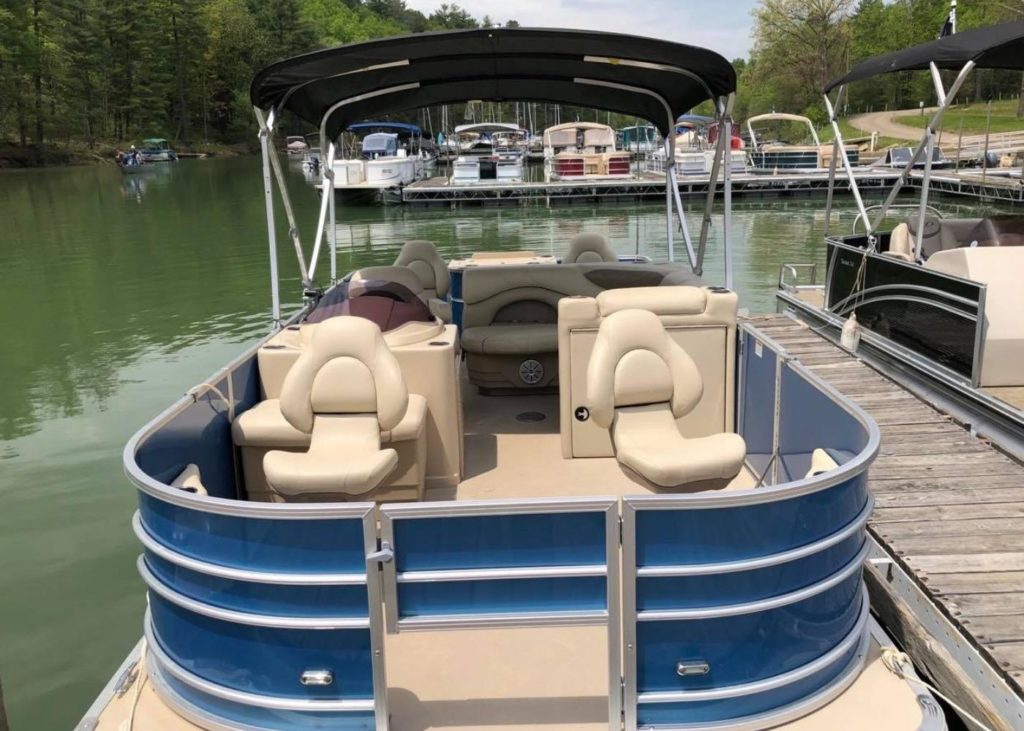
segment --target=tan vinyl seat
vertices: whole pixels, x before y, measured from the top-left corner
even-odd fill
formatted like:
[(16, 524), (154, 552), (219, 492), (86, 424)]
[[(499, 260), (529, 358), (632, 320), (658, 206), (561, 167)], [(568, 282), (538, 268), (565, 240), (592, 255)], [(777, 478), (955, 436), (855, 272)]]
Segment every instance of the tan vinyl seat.
[(439, 253), (434, 243), (426, 240), (410, 240), (404, 244), (394, 264), (411, 269), (420, 280), (424, 293), (430, 298), (444, 299), (448, 294), (450, 285), (450, 277), (447, 265)]
[(563, 263), (575, 264), (609, 262), (617, 262), (617, 255), (604, 235), (594, 232), (583, 232), (578, 234), (571, 240), (568, 251), (563, 258)]
[(554, 353), (558, 351), (557, 325), (544, 323), (507, 323), (473, 328), (465, 331), (462, 341), (463, 348), (469, 352), (487, 355), (508, 355)]
[(612, 313), (601, 323), (587, 370), (587, 396), (592, 418), (597, 425), (610, 430), (616, 458), (622, 465), (654, 485), (669, 488), (705, 483), (723, 486), (740, 472), (746, 452), (744, 440), (736, 433), (720, 433), (698, 438), (684, 438), (675, 421), (694, 409), (703, 394), (703, 382), (698, 367), (686, 352), (669, 337), (657, 315), (650, 311), (631, 309)]
[[(385, 343), (379, 328), (369, 320), (347, 316), (339, 316), (320, 323), (309, 344), (289, 371), (283, 385), (279, 404), (281, 414), (296, 431), (311, 435), (307, 452), (269, 451), (263, 459), (268, 488), (286, 499), (339, 499), (366, 494), (378, 487), (399, 465), (396, 449), (381, 449), (382, 434), (399, 427), (407, 413), (410, 400), (398, 362)], [(421, 432), (425, 414), (420, 408), (418, 418), (417, 433)]]

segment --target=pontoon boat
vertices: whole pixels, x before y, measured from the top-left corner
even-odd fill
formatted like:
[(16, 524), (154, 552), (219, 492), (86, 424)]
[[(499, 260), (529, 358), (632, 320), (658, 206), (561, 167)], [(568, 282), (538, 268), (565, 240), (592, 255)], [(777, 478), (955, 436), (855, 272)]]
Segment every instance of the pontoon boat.
[[(779, 299), (803, 317), (839, 328), (854, 314), (868, 354), (907, 382), (918, 382), (916, 387), (931, 399), (941, 399), (975, 429), (997, 438), (1011, 451), (1024, 455), (1024, 286), (1024, 219), (1017, 216), (983, 216), (975, 218), (945, 218), (929, 204), (929, 184), (937, 150), (936, 132), (970, 71), (989, 68), (1021, 70), (1024, 66), (1024, 23), (1019, 22), (968, 31), (865, 61), (826, 87), (825, 101), (830, 113), (840, 106), (828, 94), (837, 89), (841, 98), (848, 84), (885, 73), (930, 68), (940, 106), (931, 116), (919, 146), (903, 160), (902, 173), (882, 206), (865, 206), (849, 161), (840, 149), (840, 159), (859, 210), (851, 231), (826, 234), (826, 271), (823, 285), (798, 277), (800, 266), (787, 264), (780, 278)], [(894, 203), (901, 189), (911, 180), (920, 187), (920, 203), (909, 206)], [(903, 213), (906, 218), (889, 230), (883, 228), (888, 213)], [(939, 72), (945, 69), (958, 72), (947, 90)], [(837, 123), (833, 121), (838, 141), (841, 137)]]
[(508, 123), (478, 123), (458, 126), (454, 132), (459, 144), (459, 154), (453, 164), (451, 183), (457, 185), (484, 182), (521, 182), (524, 177), (524, 166), (528, 133), (517, 125)]
[(178, 160), (176, 152), (170, 146), (168, 140), (161, 138), (148, 138), (143, 140), (142, 145), (139, 152), (144, 162), (148, 163), (153, 162), (161, 162), (174, 161)]
[[(184, 729), (681, 729), (942, 729), (943, 715), (871, 618), (861, 572), (867, 548), (864, 526), (872, 507), (866, 473), (880, 445), (874, 422), (748, 323), (737, 322), (737, 295), (699, 279), (715, 193), (710, 193), (698, 241), (685, 229), (672, 160), (675, 115), (711, 98), (728, 135), (736, 74), (715, 52), (660, 40), (568, 30), (491, 28), (370, 41), (281, 61), (258, 74), (250, 91), (261, 130), (274, 328), (267, 337), (174, 403), (133, 437), (124, 451), (125, 470), (140, 496), (133, 527), (144, 550), (137, 566), (149, 590), (143, 641), (82, 722), (87, 728)], [(667, 139), (666, 263), (621, 263), (605, 238), (584, 232), (555, 259), (511, 253), (480, 255), (453, 287), (448, 268), (430, 241), (408, 241), (394, 265), (367, 267), (343, 277), (337, 270), (333, 195), (326, 175), (312, 255), (306, 260), (291, 205), (284, 206), (307, 301), (295, 317), (283, 321), (278, 290), (274, 187), (288, 201), (271, 133), (284, 111), (319, 126), (325, 168), (331, 171), (337, 134), (358, 118), (427, 105), (508, 98), (592, 106), (651, 120)], [(322, 296), (314, 284), (325, 237), (331, 267)], [(447, 322), (453, 293), (464, 303), (461, 328)], [(673, 262), (678, 232), (686, 243), (685, 262)], [(729, 197), (721, 221), (728, 259)]]
[[(814, 171), (829, 168), (833, 145), (822, 145), (813, 124), (809, 118), (797, 114), (773, 113), (752, 116), (746, 121), (751, 147), (750, 152), (751, 164), (754, 169), (763, 171), (792, 170)], [(809, 136), (800, 136), (796, 143), (779, 139), (758, 139), (755, 126), (771, 122), (778, 122), (794, 124), (806, 128)], [(849, 164), (856, 165), (859, 161), (859, 150), (856, 146), (849, 145), (844, 148)]]
[(335, 193), (347, 200), (362, 197), (374, 197), (387, 190), (397, 188), (429, 176), (436, 162), (431, 146), (424, 145), (420, 126), (397, 122), (369, 121), (351, 124), (345, 131), (356, 138), (360, 136), (358, 158), (354, 153), (347, 159), (336, 159), (333, 164)]
[(610, 179), (615, 178), (627, 178), (632, 176), (630, 152), (616, 149), (614, 131), (610, 126), (592, 122), (571, 122), (553, 126), (544, 131), (545, 173), (548, 180)]

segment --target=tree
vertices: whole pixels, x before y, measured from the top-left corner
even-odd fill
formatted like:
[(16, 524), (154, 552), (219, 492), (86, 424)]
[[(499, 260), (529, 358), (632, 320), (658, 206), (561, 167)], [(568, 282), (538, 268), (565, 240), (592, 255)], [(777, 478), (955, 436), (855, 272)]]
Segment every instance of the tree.
[(452, 4), (442, 3), (438, 9), (428, 17), (428, 21), (433, 29), (466, 29), (479, 27), (477, 22), (471, 15), (456, 4)]

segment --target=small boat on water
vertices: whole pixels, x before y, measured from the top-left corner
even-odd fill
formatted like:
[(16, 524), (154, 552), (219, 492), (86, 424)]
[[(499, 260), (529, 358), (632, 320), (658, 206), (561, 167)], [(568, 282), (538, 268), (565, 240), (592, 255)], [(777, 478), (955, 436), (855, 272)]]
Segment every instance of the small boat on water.
[[(436, 163), (433, 145), (425, 143), (419, 125), (397, 122), (365, 121), (350, 125), (345, 131), (355, 139), (349, 158), (333, 160), (335, 194), (345, 200), (352, 201), (359, 199), (372, 200), (380, 198), (410, 183), (430, 176)], [(358, 157), (354, 146), (358, 144)]]
[(545, 172), (547, 180), (575, 180), (628, 178), (633, 176), (629, 151), (617, 150), (615, 132), (611, 126), (594, 122), (567, 122), (547, 128), (543, 134), (545, 158)]
[[(825, 100), (831, 114), (830, 92), (890, 72), (931, 68), (940, 106), (933, 112), (917, 148), (894, 148), (887, 155), (888, 164), (903, 170), (883, 204), (866, 207), (846, 160), (837, 174), (848, 174), (859, 212), (850, 232), (825, 232), (826, 264), (823, 283), (816, 282), (816, 266), (787, 264), (780, 274), (779, 298), (786, 307), (837, 336), (842, 331), (859, 333), (859, 352), (933, 402), (943, 403), (974, 430), (997, 439), (1004, 449), (1024, 458), (1024, 286), (1024, 217), (1017, 215), (982, 215), (966, 218), (947, 218), (928, 203), (932, 172), (943, 164), (935, 134), (970, 69), (1021, 69), (1024, 56), (1024, 22), (967, 31), (863, 62), (827, 86)], [(915, 170), (921, 198), (914, 204), (896, 204), (896, 196)], [(939, 69), (959, 72), (946, 90)]]
[[(821, 143), (813, 123), (809, 118), (801, 115), (774, 112), (751, 117), (746, 121), (750, 146), (749, 154), (752, 168), (759, 171), (807, 171), (822, 170), (829, 167), (833, 145)], [(846, 145), (846, 158), (854, 165), (859, 164), (859, 147)], [(759, 139), (756, 127), (773, 129), (773, 138), (762, 135)], [(798, 133), (793, 130), (806, 128), (806, 133)]]
[(524, 175), (528, 132), (515, 123), (476, 123), (457, 126), (454, 131), (454, 137), (458, 141), (459, 153), (452, 166), (451, 184), (461, 185), (485, 182), (522, 182)]
[(139, 153), (145, 163), (177, 161), (178, 157), (176, 152), (171, 148), (169, 143), (166, 139), (160, 138), (148, 138), (143, 140)]
[(656, 127), (649, 125), (634, 125), (625, 127), (621, 131), (621, 149), (639, 157), (653, 153), (662, 148), (663, 142)]
[[(712, 171), (719, 126), (716, 119), (704, 115), (686, 114), (677, 118), (675, 150), (677, 171), (683, 175), (709, 175)], [(737, 127), (733, 125), (731, 135), (728, 158), (732, 173), (744, 173), (748, 171), (748, 160), (743, 141), (738, 134)]]
[[(140, 500), (132, 525), (143, 551), (136, 565), (149, 592), (142, 641), (82, 720), (82, 729), (232, 730), (387, 729), (756, 729), (937, 731), (946, 727), (939, 708), (871, 615), (861, 570), (868, 550), (864, 526), (873, 504), (867, 473), (880, 446), (873, 420), (738, 315), (737, 294), (700, 278), (708, 236), (690, 240), (673, 171), (675, 115), (709, 99), (726, 126), (737, 79), (729, 61), (713, 51), (661, 40), (559, 29), (490, 28), (416, 35), (354, 44), (279, 62), (257, 74), (250, 93), (261, 132), (273, 319), (269, 335), (176, 401), (133, 436), (124, 450), (125, 471)], [(286, 111), (322, 128), (328, 141), (359, 118), (427, 104), (511, 98), (566, 101), (649, 119), (667, 139), (666, 261), (620, 260), (614, 243), (586, 230), (548, 255), (514, 251), (514, 240), (447, 264), (431, 241), (408, 240), (392, 265), (338, 272), (334, 196), (324, 194), (308, 259), (291, 205), (284, 205), (305, 300), (295, 316), (283, 320), (277, 266), (273, 125)], [(726, 284), (731, 284), (729, 199), (720, 213)], [(316, 275), (325, 239), (331, 271)], [(705, 203), (705, 222), (718, 215), (713, 193)], [(279, 194), (288, 203), (287, 185), (278, 171)], [(674, 260), (680, 231), (686, 254)]]
[(287, 136), (285, 140), (285, 148), (288, 155), (304, 155), (309, 149), (309, 145), (304, 137), (300, 135)]

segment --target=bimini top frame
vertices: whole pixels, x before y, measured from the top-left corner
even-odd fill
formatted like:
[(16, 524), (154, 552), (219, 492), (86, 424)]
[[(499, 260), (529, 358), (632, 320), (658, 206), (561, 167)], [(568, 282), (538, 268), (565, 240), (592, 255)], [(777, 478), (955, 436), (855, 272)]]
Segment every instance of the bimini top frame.
[[(834, 134), (834, 138), (825, 224), (827, 237), (833, 196), (837, 160), (841, 160), (862, 219), (867, 227), (869, 247), (872, 251), (877, 244), (876, 234), (900, 190), (924, 154), (924, 164), (915, 248), (915, 259), (920, 260), (924, 222), (928, 209), (928, 196), (933, 154), (937, 138), (937, 129), (971, 70), (977, 68), (1024, 70), (1024, 22), (1010, 23), (956, 33), (956, 0), (952, 0), (950, 18), (954, 34), (903, 50), (866, 59), (843, 76), (830, 82), (822, 92)], [(913, 156), (906, 164), (885, 201), (879, 209), (873, 220), (869, 218), (845, 149), (835, 109), (842, 108), (841, 100), (849, 83), (893, 72), (930, 69), (939, 107), (931, 116)], [(940, 75), (940, 69), (958, 70), (958, 74), (947, 90)], [(837, 89), (834, 105), (830, 94)]]
[(812, 121), (805, 116), (787, 113), (779, 113), (773, 112), (750, 117), (747, 121), (747, 126), (752, 146), (755, 151), (760, 147), (753, 126), (756, 123), (766, 121), (784, 121), (793, 122), (805, 125), (809, 128), (812, 140), (815, 146), (820, 146), (820, 141)]
[[(275, 325), (281, 323), (277, 280), (272, 177), (277, 179), (304, 287), (311, 289), (325, 225), (331, 250), (331, 280), (337, 280), (333, 179), (334, 139), (349, 124), (385, 113), (472, 100), (564, 103), (626, 114), (651, 121), (667, 139), (666, 203), (669, 259), (674, 259), (674, 208), (694, 272), (701, 273), (716, 185), (709, 187), (699, 243), (695, 249), (685, 223), (674, 168), (675, 118), (706, 100), (714, 101), (717, 119), (728, 127), (724, 140), (731, 136), (731, 113), (736, 84), (735, 72), (728, 60), (711, 50), (671, 42), (628, 35), (556, 29), (499, 28), (424, 33), (341, 46), (280, 61), (257, 73), (249, 93), (260, 127), (270, 252)], [(324, 190), (315, 242), (308, 266), (305, 261), (281, 167), (270, 139), (276, 122), (285, 110), (319, 127)], [(724, 166), (725, 211), (724, 238), (728, 238), (731, 184), (729, 166)], [(717, 146), (712, 179), (717, 180), (726, 145)], [(726, 285), (731, 286), (732, 270), (726, 242)]]

